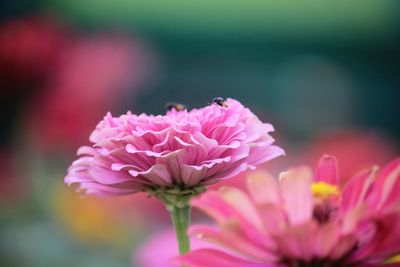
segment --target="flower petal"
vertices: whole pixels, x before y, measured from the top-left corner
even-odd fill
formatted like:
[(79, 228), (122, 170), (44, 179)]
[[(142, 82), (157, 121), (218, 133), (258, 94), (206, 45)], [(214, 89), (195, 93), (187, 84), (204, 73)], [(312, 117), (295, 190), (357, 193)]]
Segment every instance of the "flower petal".
[(282, 172), (280, 176), (282, 193), (288, 217), (290, 223), (294, 225), (303, 223), (311, 219), (313, 207), (313, 201), (311, 191), (311, 183), (312, 177), (311, 170), (307, 167), (299, 167), (283, 173)]
[(273, 264), (257, 263), (238, 258), (223, 252), (211, 249), (201, 249), (190, 252), (190, 254), (176, 258), (175, 263), (179, 265), (179, 264), (184, 265), (189, 265), (192, 267), (277, 267), (277, 265)]
[(247, 182), (247, 186), (250, 193), (251, 198), (257, 205), (266, 204), (279, 204), (282, 202), (281, 197), (281, 193), (280, 186), (278, 180), (272, 177), (268, 172), (260, 170), (252, 173), (248, 176)]
[(328, 155), (324, 155), (320, 160), (316, 169), (315, 178), (314, 180), (317, 182), (323, 182), (334, 185), (339, 185), (339, 176), (338, 165), (336, 157), (335, 157)]

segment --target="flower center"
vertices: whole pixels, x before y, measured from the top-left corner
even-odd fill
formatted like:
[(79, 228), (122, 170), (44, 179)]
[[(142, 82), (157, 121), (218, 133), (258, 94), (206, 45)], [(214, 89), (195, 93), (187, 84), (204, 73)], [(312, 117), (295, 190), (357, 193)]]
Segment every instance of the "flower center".
[(331, 197), (334, 197), (339, 195), (339, 190), (337, 186), (323, 182), (316, 182), (311, 185), (311, 190), (313, 194), (313, 196), (318, 198), (327, 199)]
[(321, 224), (326, 223), (330, 220), (335, 213), (337, 209), (335, 202), (334, 197), (336, 197), (340, 194), (337, 186), (323, 182), (316, 182), (311, 185), (311, 189), (314, 199), (314, 203), (313, 218)]
[(290, 267), (352, 267), (356, 265), (346, 263), (346, 262), (341, 260), (337, 260), (333, 261), (329, 259), (314, 259), (310, 261), (284, 259), (284, 260), (280, 262), (285, 266)]

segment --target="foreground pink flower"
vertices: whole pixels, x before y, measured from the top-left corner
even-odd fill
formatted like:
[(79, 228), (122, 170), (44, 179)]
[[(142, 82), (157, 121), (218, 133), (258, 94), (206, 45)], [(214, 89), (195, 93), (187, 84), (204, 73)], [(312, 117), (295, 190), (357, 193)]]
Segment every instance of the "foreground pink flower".
[(94, 145), (81, 147), (78, 151), (79, 158), (71, 166), (64, 181), (69, 184), (78, 183), (81, 190), (91, 194), (104, 195), (120, 195), (134, 193), (140, 191), (153, 191), (161, 188), (172, 189), (190, 189), (199, 185), (208, 185), (230, 177), (249, 168), (253, 169), (257, 165), (284, 154), (281, 148), (271, 145), (275, 141), (269, 134), (273, 129), (272, 125), (263, 123), (248, 109), (235, 100), (229, 98), (227, 102), (228, 108), (213, 104), (201, 109), (194, 109), (190, 112), (171, 110), (165, 116), (160, 115), (156, 116), (143, 114), (137, 116), (130, 113), (115, 118), (109, 113), (97, 126), (89, 139)]
[(193, 226), (189, 233), (229, 249), (232, 253), (228, 253), (214, 249), (204, 249), (196, 250), (177, 259), (178, 263), (194, 267), (240, 267), (253, 267), (269, 266), (274, 267), (311, 266), (320, 267), (347, 266), (356, 267), (381, 266), (389, 258), (400, 253), (400, 157), (391, 162), (380, 171), (375, 167), (357, 174), (341, 189), (338, 183), (338, 171), (336, 159), (330, 156), (323, 156), (314, 175), (308, 167), (298, 167), (281, 174), (279, 181), (264, 172), (259, 172), (249, 177), (248, 182), (249, 195), (235, 188), (223, 188), (219, 191), (210, 191), (193, 200), (192, 205), (204, 211), (218, 223), (219, 229), (208, 226)]
[(269, 134), (273, 129), (272, 125), (262, 123), (251, 111), (235, 100), (229, 99), (221, 104), (214, 103), (201, 109), (188, 111), (173, 108), (165, 115), (156, 116), (143, 114), (137, 116), (130, 113), (114, 118), (110, 113), (99, 123), (89, 139), (94, 145), (81, 147), (78, 151), (79, 158), (70, 167), (64, 181), (69, 184), (79, 184), (79, 190), (90, 194), (103, 195), (121, 195), (145, 191), (161, 200), (170, 212), (177, 235), (181, 255), (188, 251), (190, 246), (186, 231), (190, 221), (190, 211), (189, 198), (205, 190), (205, 186), (233, 176), (247, 169), (253, 169), (259, 164), (284, 154), (282, 149), (271, 144), (275, 141)]

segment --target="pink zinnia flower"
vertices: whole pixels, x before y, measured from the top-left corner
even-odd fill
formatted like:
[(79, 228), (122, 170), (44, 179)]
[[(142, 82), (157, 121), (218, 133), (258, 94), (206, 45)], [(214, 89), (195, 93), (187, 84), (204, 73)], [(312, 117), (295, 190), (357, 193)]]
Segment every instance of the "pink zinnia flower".
[(173, 109), (166, 114), (156, 116), (143, 114), (139, 115), (128, 113), (119, 117), (113, 117), (109, 112), (98, 125), (90, 137), (93, 146), (83, 146), (78, 151), (79, 158), (71, 165), (65, 178), (65, 182), (69, 184), (79, 183), (79, 189), (87, 193), (101, 195), (118, 195), (134, 193), (140, 191), (156, 191), (160, 189), (173, 189), (184, 190), (215, 183), (220, 180), (231, 177), (240, 172), (284, 154), (281, 148), (271, 144), (275, 141), (269, 134), (273, 129), (272, 125), (263, 123), (249, 110), (237, 101), (229, 98), (224, 107), (214, 103), (201, 109), (194, 109), (190, 111)]
[(267, 173), (259, 172), (249, 177), (248, 182), (249, 195), (235, 188), (223, 188), (219, 191), (210, 191), (193, 200), (192, 205), (204, 211), (218, 223), (219, 228), (207, 226), (195, 226), (191, 228), (190, 233), (229, 249), (233, 253), (228, 253), (215, 249), (199, 249), (177, 259), (179, 263), (194, 267), (203, 267), (240, 266), (253, 267), (270, 266), (274, 267), (311, 266), (319, 267), (348, 266), (355, 267), (380, 266), (390, 257), (400, 252), (400, 157), (393, 161), (378, 172), (377, 167), (361, 172), (351, 179), (341, 188), (338, 182), (338, 171), (336, 159), (330, 156), (323, 156), (314, 175), (308, 167), (298, 167), (281, 174), (279, 182)]

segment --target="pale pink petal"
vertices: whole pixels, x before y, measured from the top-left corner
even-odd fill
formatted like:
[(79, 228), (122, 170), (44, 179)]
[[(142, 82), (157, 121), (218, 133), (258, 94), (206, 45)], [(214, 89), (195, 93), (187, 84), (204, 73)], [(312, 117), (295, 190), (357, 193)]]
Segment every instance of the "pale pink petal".
[(314, 238), (314, 255), (318, 258), (328, 258), (330, 253), (334, 248), (337, 244), (340, 237), (340, 227), (338, 223), (334, 222), (330, 222), (320, 226)]
[(246, 194), (242, 191), (238, 189), (231, 187), (224, 187), (219, 190), (224, 200), (232, 206), (236, 212), (240, 214), (250, 222), (255, 227), (262, 230), (262, 222), (258, 213), (256, 209)]
[[(227, 225), (223, 226), (221, 231), (219, 231), (213, 227), (200, 225), (191, 227), (189, 231), (189, 235), (194, 235), (202, 240), (207, 241), (213, 244), (219, 245), (233, 252), (235, 252), (247, 258), (259, 261), (273, 261), (277, 259), (275, 255), (268, 251), (264, 248), (258, 246), (252, 243), (250, 239), (240, 233), (240, 230), (236, 231), (232, 230), (235, 229), (234, 222), (230, 223), (228, 221)], [(227, 231), (224, 231), (224, 227), (228, 227)]]
[(98, 183), (110, 185), (125, 182), (132, 180), (132, 178), (128, 173), (121, 171), (114, 171), (109, 167), (104, 164), (99, 162), (101, 160), (95, 161), (100, 163), (94, 164), (89, 167), (88, 169), (88, 173), (92, 178), (93, 180), (98, 182)]
[(269, 234), (271, 236), (279, 235), (283, 234), (286, 229), (288, 226), (288, 224), (286, 216), (284, 209), (280, 206), (271, 204), (263, 204), (257, 206), (259, 214), (263, 221), (263, 224), (266, 230)]
[(313, 201), (311, 191), (311, 187), (312, 175), (311, 170), (307, 167), (299, 167), (283, 173), (282, 173), (280, 177), (282, 194), (289, 221), (289, 222), (294, 225), (303, 223), (311, 219), (312, 214), (313, 206)]
[(251, 149), (249, 153), (250, 157), (249, 158), (249, 163), (252, 165), (257, 165), (275, 158), (285, 155), (285, 151), (281, 148), (277, 146), (269, 145), (265, 144), (264, 146), (255, 146), (251, 147)]
[(176, 266), (183, 265), (188, 265), (192, 267), (275, 267), (278, 265), (272, 264), (259, 263), (253, 262), (239, 258), (217, 250), (207, 249), (200, 249), (191, 252), (190, 254), (176, 258), (175, 262)]
[(318, 227), (314, 222), (310, 221), (301, 225), (297, 225), (287, 229), (287, 231), (283, 234), (275, 237), (275, 239), (280, 251), (284, 255), (293, 259), (301, 259), (307, 261), (312, 259), (314, 255), (314, 249), (315, 239), (318, 233)]
[(251, 197), (254, 202), (259, 205), (262, 204), (278, 204), (282, 203), (281, 196), (280, 186), (278, 180), (273, 177), (266, 171), (259, 170), (259, 171), (254, 172), (249, 175), (247, 181), (247, 186)]
[(170, 186), (173, 182), (173, 181), (169, 172), (165, 165), (157, 164), (155, 165), (154, 165), (149, 169), (145, 171), (141, 172), (133, 171), (135, 170), (130, 170), (129, 173), (130, 174), (135, 177), (140, 176), (144, 177), (145, 178), (153, 184), (157, 184), (165, 186)]

